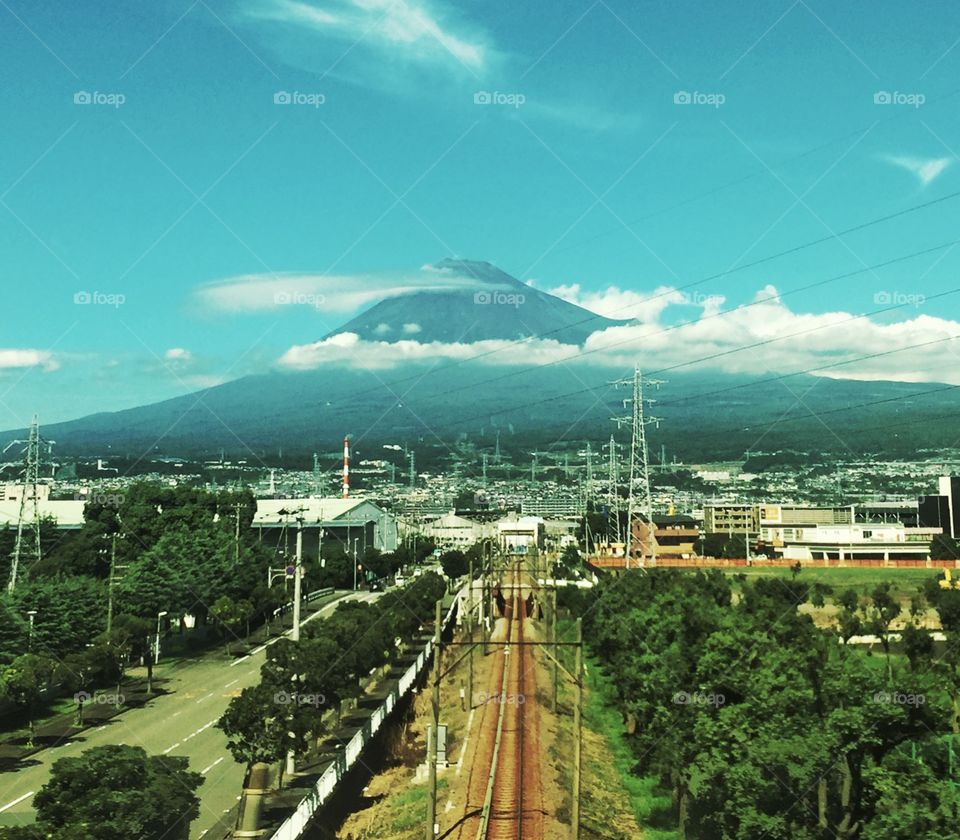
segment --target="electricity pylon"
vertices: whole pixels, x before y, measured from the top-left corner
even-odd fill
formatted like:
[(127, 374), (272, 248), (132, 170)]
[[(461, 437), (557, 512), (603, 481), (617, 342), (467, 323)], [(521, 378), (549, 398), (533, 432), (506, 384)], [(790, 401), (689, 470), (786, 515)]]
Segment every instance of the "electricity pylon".
[(619, 497), (619, 467), (617, 457), (617, 445), (612, 433), (608, 447), (608, 491), (607, 495), (609, 532), (612, 543), (622, 543), (622, 538), (619, 517), (620, 510)]
[[(644, 380), (638, 365), (632, 377), (611, 383), (617, 387), (632, 386), (632, 396), (623, 400), (624, 409), (631, 404), (631, 415), (612, 418), (620, 425), (629, 423), (632, 431), (631, 439), (630, 468), (628, 491), (628, 506), (627, 531), (625, 538), (625, 566), (630, 567), (633, 548), (633, 537), (635, 525), (641, 515), (646, 519), (648, 546), (640, 548), (640, 557), (650, 557), (651, 564), (655, 564), (656, 556), (655, 528), (653, 518), (646, 426), (652, 422), (659, 427), (659, 418), (645, 415), (645, 404), (652, 404), (655, 400), (643, 397)], [(650, 379), (645, 382), (658, 388), (664, 381)]]
[(14, 440), (4, 449), (4, 453), (15, 446), (23, 446), (22, 481), (17, 530), (8, 583), (8, 593), (15, 590), (22, 561), (29, 559), (35, 563), (41, 561), (42, 555), (40, 525), (41, 525), (38, 494), (41, 465), (51, 465), (50, 456), (53, 442), (43, 440), (39, 433), (38, 418), (34, 415), (27, 440)]

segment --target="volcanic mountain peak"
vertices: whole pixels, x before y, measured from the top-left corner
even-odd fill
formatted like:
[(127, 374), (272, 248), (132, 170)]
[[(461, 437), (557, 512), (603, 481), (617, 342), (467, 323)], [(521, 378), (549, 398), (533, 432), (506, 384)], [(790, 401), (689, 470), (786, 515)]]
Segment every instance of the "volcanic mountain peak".
[(487, 261), (446, 258), (437, 263), (423, 267), (427, 271), (432, 271), (487, 285), (492, 285), (510, 289), (525, 290), (531, 288)]
[[(483, 340), (511, 340), (534, 336), (540, 336), (568, 344), (581, 344), (594, 332), (622, 323), (596, 314), (555, 296), (529, 286), (488, 262), (482, 261), (446, 259), (423, 268), (427, 281), (421, 289), (382, 300), (331, 334), (354, 333), (364, 340), (393, 342), (402, 339), (412, 339), (421, 342), (475, 342)], [(431, 289), (429, 283), (431, 275), (437, 278), (437, 289)]]

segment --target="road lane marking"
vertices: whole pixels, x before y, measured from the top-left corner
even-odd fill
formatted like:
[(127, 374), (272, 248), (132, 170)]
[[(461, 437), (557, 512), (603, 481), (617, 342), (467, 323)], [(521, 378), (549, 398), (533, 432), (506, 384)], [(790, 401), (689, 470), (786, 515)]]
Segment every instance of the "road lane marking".
[(25, 794), (13, 801), (1, 807), (0, 808), (0, 812), (5, 811), (34, 795), (34, 791), (32, 791)]
[(215, 718), (204, 725), (183, 739), (185, 742), (200, 734), (212, 726), (217, 722), (218, 718)]
[(194, 702), (197, 704), (201, 703), (207, 699), (208, 699), (213, 696), (213, 692), (212, 692)]
[(239, 659), (237, 659), (230, 663), (230, 667), (234, 667), (234, 666), (251, 658), (249, 654)]
[(229, 688), (233, 685), (237, 683), (240, 679), (238, 678), (229, 683), (225, 686), (225, 689)]
[(222, 756), (210, 765), (201, 771), (201, 774), (205, 775), (216, 766), (224, 760)]
[(169, 747), (163, 751), (163, 754), (166, 754), (173, 750), (181, 745), (181, 742), (177, 742), (177, 743)]

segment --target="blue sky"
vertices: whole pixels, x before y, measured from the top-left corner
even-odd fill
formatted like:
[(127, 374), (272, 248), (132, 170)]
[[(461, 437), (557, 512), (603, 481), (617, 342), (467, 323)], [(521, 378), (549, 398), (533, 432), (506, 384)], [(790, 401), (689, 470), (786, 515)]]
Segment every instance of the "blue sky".
[[(0, 235), (4, 299), (0, 356), (0, 427), (20, 426), (36, 411), (48, 422), (160, 399), (271, 366), (345, 322), (358, 305), (357, 289), (389, 290), (393, 278), (449, 256), (488, 260), (514, 276), (611, 314), (639, 315), (660, 326), (696, 316), (713, 301), (669, 298), (669, 289), (960, 189), (959, 11), (948, 2), (763, 2), (715, 7), (695, 2), (447, 2), (419, 0), (186, 0), (130, 5), (4, 0), (0, 4), (0, 108)], [(712, 320), (732, 337), (873, 310), (887, 299), (911, 304), (830, 336), (836, 353), (914, 342), (960, 318), (960, 296), (933, 297), (955, 287), (960, 251), (943, 251), (784, 299), (774, 310)], [(948, 202), (697, 288), (729, 306), (943, 243), (956, 237), (957, 201)], [(325, 305), (234, 307), (211, 301), (208, 290), (288, 274), (316, 278)], [(902, 365), (864, 369), (862, 375), (942, 380), (934, 355)], [(792, 345), (772, 365), (803, 368), (809, 345)], [(644, 308), (644, 298), (659, 289), (671, 305)]]

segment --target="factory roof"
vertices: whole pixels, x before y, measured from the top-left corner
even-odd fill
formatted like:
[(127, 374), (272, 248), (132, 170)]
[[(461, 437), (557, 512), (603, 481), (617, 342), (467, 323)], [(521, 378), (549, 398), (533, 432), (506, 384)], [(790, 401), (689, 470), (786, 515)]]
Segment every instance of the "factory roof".
[(363, 513), (369, 518), (370, 511), (361, 512), (361, 508), (368, 507), (378, 511), (382, 510), (373, 502), (364, 498), (352, 498), (328, 497), (322, 498), (272, 499), (257, 499), (257, 510), (253, 520), (253, 526), (279, 524), (285, 520), (285, 510), (289, 515), (289, 521), (293, 523), (298, 516), (302, 516), (305, 523), (316, 523), (353, 518), (347, 514), (359, 515)]

